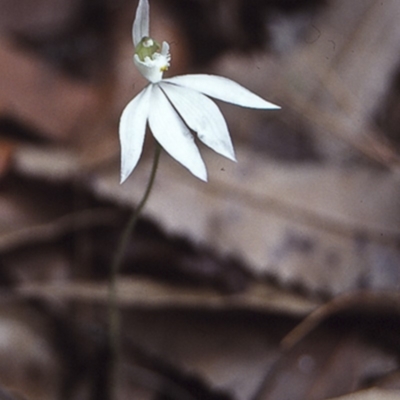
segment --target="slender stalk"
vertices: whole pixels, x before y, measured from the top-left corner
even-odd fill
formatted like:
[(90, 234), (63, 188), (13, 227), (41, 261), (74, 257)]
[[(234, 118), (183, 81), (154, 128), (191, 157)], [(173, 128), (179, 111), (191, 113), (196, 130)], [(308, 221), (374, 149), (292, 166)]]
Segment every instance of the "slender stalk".
[(118, 247), (113, 260), (111, 267), (108, 292), (108, 319), (109, 329), (108, 334), (110, 357), (110, 380), (109, 382), (110, 388), (109, 396), (110, 400), (116, 400), (116, 387), (118, 372), (118, 368), (120, 353), (120, 325), (121, 327), (118, 305), (117, 280), (128, 244), (132, 233), (134, 229), (139, 216), (142, 210), (146, 204), (152, 190), (156, 175), (161, 151), (161, 147), (157, 142), (155, 151), (151, 173), (146, 189), (141, 200), (136, 208), (133, 212), (124, 230), (118, 243)]

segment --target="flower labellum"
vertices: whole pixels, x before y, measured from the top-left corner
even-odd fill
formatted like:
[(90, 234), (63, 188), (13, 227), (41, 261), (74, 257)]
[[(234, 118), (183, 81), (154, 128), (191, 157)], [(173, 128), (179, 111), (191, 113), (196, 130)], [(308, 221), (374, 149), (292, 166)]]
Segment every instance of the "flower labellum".
[(147, 122), (155, 138), (166, 151), (193, 174), (202, 180), (207, 181), (207, 172), (191, 130), (197, 133), (199, 140), (221, 155), (235, 161), (235, 155), (229, 132), (224, 118), (218, 107), (209, 97), (244, 107), (259, 109), (276, 109), (280, 108), (256, 95), (233, 81), (223, 77), (203, 74), (185, 75), (163, 79), (163, 73), (169, 68), (171, 59), (167, 42), (160, 44), (149, 36), (149, 0), (140, 0), (133, 26), (133, 41), (135, 46), (134, 63), (142, 75), (150, 82), (125, 108), (121, 116), (119, 129), (121, 149), (121, 183), (125, 181), (135, 168), (141, 155)]

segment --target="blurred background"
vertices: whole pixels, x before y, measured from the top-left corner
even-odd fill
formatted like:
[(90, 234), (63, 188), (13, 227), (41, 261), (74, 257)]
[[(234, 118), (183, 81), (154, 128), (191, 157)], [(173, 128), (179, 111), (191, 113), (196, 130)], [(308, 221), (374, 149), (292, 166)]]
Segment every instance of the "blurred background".
[[(400, 2), (391, 0), (151, 0), (151, 37), (171, 44), (172, 64), (165, 76), (195, 73), (222, 74), (281, 107), (281, 111), (255, 111), (217, 102), (227, 120), (239, 161), (234, 164), (199, 145), (208, 169), (209, 183), (201, 182), (163, 153), (154, 191), (131, 239), (118, 283), (123, 324), (123, 356), (118, 383), (119, 399), (179, 400), (400, 399), (399, 355), (400, 351), (400, 196), (399, 179), (400, 111)], [(107, 349), (107, 283), (110, 263), (125, 222), (143, 194), (150, 171), (154, 141), (148, 133), (143, 158), (127, 182), (119, 186), (118, 122), (123, 108), (146, 84), (133, 65), (132, 25), (138, 1), (134, 0), (0, 0), (0, 399), (79, 399), (108, 400), (109, 355)]]

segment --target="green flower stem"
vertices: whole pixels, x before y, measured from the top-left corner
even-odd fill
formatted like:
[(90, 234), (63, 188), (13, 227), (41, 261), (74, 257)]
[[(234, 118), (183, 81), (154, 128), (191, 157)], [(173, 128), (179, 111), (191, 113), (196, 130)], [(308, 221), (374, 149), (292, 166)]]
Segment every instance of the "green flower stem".
[(157, 142), (153, 162), (151, 173), (145, 192), (140, 202), (134, 211), (121, 235), (111, 268), (108, 292), (108, 320), (109, 328), (108, 335), (110, 354), (110, 400), (116, 400), (116, 386), (118, 374), (118, 367), (120, 355), (120, 329), (121, 325), (118, 304), (117, 280), (129, 240), (137, 222), (139, 215), (146, 204), (152, 190), (156, 175), (161, 151), (161, 147)]

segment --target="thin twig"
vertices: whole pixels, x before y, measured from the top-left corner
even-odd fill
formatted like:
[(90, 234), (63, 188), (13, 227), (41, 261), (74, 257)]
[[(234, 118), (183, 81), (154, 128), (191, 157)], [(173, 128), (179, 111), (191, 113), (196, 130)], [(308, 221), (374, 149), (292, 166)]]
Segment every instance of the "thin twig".
[(319, 307), (312, 312), (298, 325), (292, 330), (282, 339), (281, 344), (282, 349), (286, 351), (290, 349), (306, 337), (311, 332), (325, 320), (331, 316), (350, 309), (355, 308), (368, 310), (371, 312), (391, 312), (398, 314), (400, 313), (400, 295), (396, 292), (387, 292), (366, 290), (362, 290), (341, 295), (335, 298), (329, 302)]

